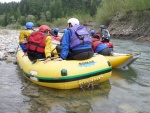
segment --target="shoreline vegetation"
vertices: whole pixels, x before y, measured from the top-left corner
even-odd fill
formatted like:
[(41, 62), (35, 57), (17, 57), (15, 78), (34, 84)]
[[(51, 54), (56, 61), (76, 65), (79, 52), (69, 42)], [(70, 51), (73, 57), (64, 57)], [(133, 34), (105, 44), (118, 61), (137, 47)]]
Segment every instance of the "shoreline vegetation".
[[(87, 26), (88, 30), (93, 29), (98, 32), (99, 26), (100, 24), (104, 24), (109, 31), (113, 38), (118, 38), (133, 39), (137, 40), (150, 41), (150, 18), (149, 20), (150, 14), (150, 1), (148, 0), (135, 0), (123, 0), (114, 0), (110, 2), (109, 0), (96, 0), (96, 2), (93, 1), (95, 0), (86, 0), (87, 4), (85, 4), (85, 1), (81, 3), (83, 7), (80, 10), (79, 6), (81, 5), (76, 5), (80, 2), (78, 1), (74, 2), (74, 7), (72, 8), (77, 8), (76, 12), (75, 13), (73, 9), (68, 12), (65, 13), (63, 12), (68, 11), (64, 6), (61, 10), (54, 11), (57, 9), (55, 8), (56, 4), (58, 4), (60, 8), (63, 5), (69, 5), (69, 7), (72, 7), (72, 3), (68, 4), (61, 0), (59, 1), (62, 1), (58, 3), (56, 1), (52, 2), (49, 2), (52, 0), (48, 0), (50, 5), (52, 5), (54, 9), (53, 12), (46, 11), (45, 15), (44, 12), (36, 13), (40, 16), (38, 20), (37, 15), (30, 11), (30, 13), (25, 7), (25, 5), (32, 4), (29, 8), (34, 9), (34, 6), (40, 2), (38, 1), (33, 4), (33, 0), (29, 1), (21, 0), (21, 2), (16, 4), (17, 9), (16, 7), (17, 12), (12, 14), (12, 16), (9, 12), (10, 18), (5, 20), (13, 20), (9, 24), (4, 27), (0, 27), (0, 29), (4, 28), (9, 29), (24, 29), (25, 22), (30, 20), (34, 22), (36, 27), (37, 27), (41, 24), (45, 24), (50, 26), (51, 28), (58, 27), (61, 29), (67, 28), (67, 21), (70, 17), (74, 17), (79, 19), (82, 25), (83, 25)], [(0, 20), (4, 19), (9, 16), (8, 15), (7, 11), (2, 13), (2, 11), (1, 10), (0, 16)], [(16, 20), (14, 15), (18, 15), (18, 19)], [(24, 14), (21, 10), (27, 12), (24, 16)], [(1, 7), (5, 4), (0, 3)], [(46, 7), (45, 5), (45, 9), (45, 10), (49, 10)], [(25, 9), (22, 9), (18, 6), (23, 6), (21, 7)], [(89, 7), (87, 11), (84, 10), (88, 8), (86, 7)], [(52, 13), (56, 14), (54, 15), (50, 14)], [(4, 21), (1, 21), (0, 26), (1, 24)], [(12, 4), (15, 6), (15, 3)], [(7, 5), (9, 6), (11, 3)], [(36, 11), (37, 7), (34, 11)]]
[(108, 0), (102, 0), (101, 7), (98, 7), (96, 16), (97, 26), (98, 24), (97, 28), (100, 24), (102, 24), (106, 25), (108, 30), (109, 30), (112, 37), (115, 38), (121, 38), (139, 40), (146, 41), (150, 41), (150, 18), (149, 20), (150, 14), (150, 1), (146, 0), (112, 0), (111, 2)]

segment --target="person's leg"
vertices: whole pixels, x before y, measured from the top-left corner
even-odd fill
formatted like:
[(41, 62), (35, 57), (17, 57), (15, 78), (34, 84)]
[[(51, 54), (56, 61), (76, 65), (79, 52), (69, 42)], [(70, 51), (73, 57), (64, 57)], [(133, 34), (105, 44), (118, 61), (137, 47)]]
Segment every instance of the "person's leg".
[(21, 49), (22, 47), (23, 52), (27, 52), (26, 45), (27, 44), (20, 44)]
[(33, 61), (37, 59), (34, 53), (34, 52), (27, 51), (29, 60)]
[(94, 55), (94, 53), (92, 49), (86, 49), (88, 50), (84, 50), (80, 51), (82, 50), (77, 51), (73, 51), (70, 53), (69, 54), (67, 58), (67, 59), (72, 60), (84, 60), (90, 58)]
[(109, 48), (106, 48), (101, 51), (97, 53), (104, 55), (105, 56), (111, 56), (111, 52)]
[(62, 47), (62, 45), (58, 44), (57, 43), (56, 50), (58, 54), (61, 53)]

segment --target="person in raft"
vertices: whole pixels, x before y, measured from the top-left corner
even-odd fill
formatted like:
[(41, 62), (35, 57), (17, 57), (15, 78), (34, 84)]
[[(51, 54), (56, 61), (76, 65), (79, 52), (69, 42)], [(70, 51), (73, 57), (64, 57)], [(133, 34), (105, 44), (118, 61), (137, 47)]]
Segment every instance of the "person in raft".
[(52, 41), (50, 35), (50, 30), (51, 30), (49, 26), (45, 25), (41, 25), (39, 28), (39, 30), (32, 33), (27, 39), (27, 48), (28, 58), (32, 61), (34, 61), (38, 59), (42, 59), (45, 58), (45, 63), (51, 60), (52, 43)]
[(99, 28), (100, 28), (101, 36), (101, 41), (110, 48), (111, 51), (113, 51), (113, 48), (114, 46), (112, 42), (110, 42), (110, 34), (108, 30), (106, 29), (104, 25), (100, 25)]
[(79, 24), (79, 20), (75, 18), (70, 18), (68, 21), (68, 27), (69, 27), (65, 33), (64, 34), (62, 41), (62, 47), (60, 55), (60, 58), (55, 59), (58, 60), (82, 60), (90, 58), (93, 56), (94, 52), (92, 48), (91, 40), (90, 35), (86, 28), (87, 27), (82, 26)]
[(93, 35), (92, 40), (92, 47), (95, 53), (101, 54), (105, 56), (111, 56), (111, 54), (112, 56), (111, 51), (108, 46), (104, 44), (104, 43), (100, 41), (100, 37), (97, 35)]
[(100, 25), (99, 27), (101, 32), (101, 37), (103, 42), (109, 42), (110, 40), (110, 34), (108, 30), (106, 29), (104, 25)]
[(19, 44), (23, 51), (25, 56), (27, 55), (26, 42), (27, 44), (27, 38), (34, 30), (34, 24), (31, 22), (27, 22), (26, 25), (26, 29), (25, 30), (21, 30), (20, 33), (19, 40)]
[(94, 33), (95, 35), (95, 30), (91, 29), (90, 32), (91, 37), (93, 37)]
[(50, 34), (56, 37), (57, 37), (59, 32), (59, 28), (55, 28), (51, 30)]

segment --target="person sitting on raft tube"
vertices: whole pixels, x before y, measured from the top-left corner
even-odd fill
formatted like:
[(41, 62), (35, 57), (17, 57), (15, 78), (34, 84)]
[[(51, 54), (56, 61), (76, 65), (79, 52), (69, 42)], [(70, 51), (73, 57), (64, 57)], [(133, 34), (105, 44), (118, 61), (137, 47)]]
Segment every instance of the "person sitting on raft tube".
[(92, 41), (92, 47), (95, 53), (101, 54), (105, 56), (111, 56), (111, 54), (112, 56), (111, 51), (107, 45), (103, 44), (104, 43), (100, 41), (100, 37), (99, 36), (95, 34), (94, 36), (93, 34)]
[(25, 30), (21, 30), (20, 33), (19, 40), (19, 44), (22, 49), (24, 53), (24, 55), (27, 55), (27, 51), (26, 46), (27, 40), (26, 40), (29, 35), (34, 31), (34, 27), (33, 29), (34, 25), (32, 22), (27, 22), (26, 25), (26, 29)]
[(45, 63), (51, 60), (52, 43), (52, 41), (50, 35), (50, 27), (49, 27), (46, 25), (41, 25), (39, 28), (39, 30), (34, 32), (28, 37), (27, 42), (28, 42), (27, 44), (27, 48), (28, 58), (32, 61), (36, 61), (34, 60), (46, 58)]
[(60, 54), (60, 58), (56, 59), (59, 60), (67, 60), (65, 59), (72, 60), (82, 60), (87, 59), (92, 57), (94, 53), (92, 48), (91, 39), (89, 34), (87, 30), (83, 25), (82, 27), (79, 23), (79, 20), (75, 18), (71, 18), (68, 20), (68, 24), (69, 28), (67, 30), (64, 34), (62, 41), (62, 49)]

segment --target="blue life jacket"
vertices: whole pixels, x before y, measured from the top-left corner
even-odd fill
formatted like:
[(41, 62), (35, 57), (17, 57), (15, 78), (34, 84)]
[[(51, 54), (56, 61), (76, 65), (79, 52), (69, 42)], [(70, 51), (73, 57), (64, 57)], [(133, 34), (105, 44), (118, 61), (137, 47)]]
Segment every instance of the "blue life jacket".
[(84, 45), (85, 44), (91, 44), (91, 39), (90, 35), (87, 30), (86, 27), (78, 25), (73, 26), (75, 27), (68, 28), (70, 29), (72, 34), (70, 40), (70, 49), (72, 49), (82, 44)]

